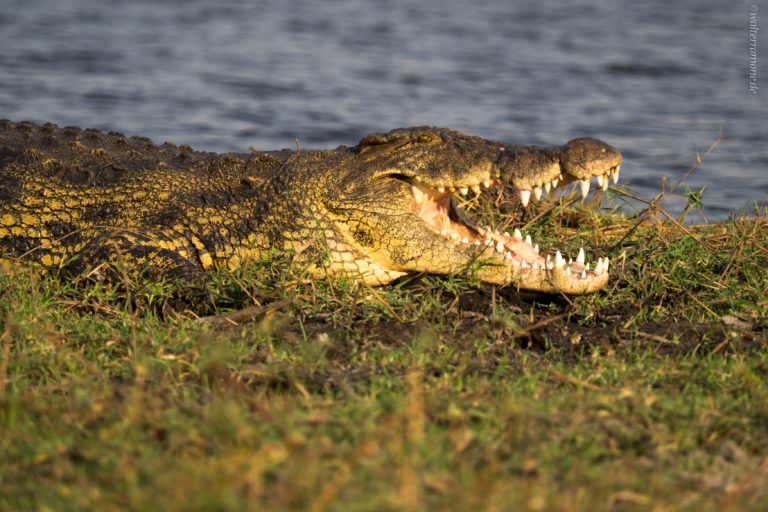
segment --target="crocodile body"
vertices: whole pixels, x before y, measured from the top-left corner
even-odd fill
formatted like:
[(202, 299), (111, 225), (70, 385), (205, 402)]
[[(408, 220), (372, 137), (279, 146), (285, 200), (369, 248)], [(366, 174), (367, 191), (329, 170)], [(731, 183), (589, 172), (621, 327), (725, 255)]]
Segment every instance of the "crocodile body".
[(483, 281), (548, 292), (581, 293), (597, 290), (608, 281), (607, 258), (598, 260), (596, 268), (588, 269), (581, 254), (569, 265), (559, 259), (559, 252), (549, 260), (520, 235), (499, 234), (477, 225), (456, 206), (456, 196), (504, 182), (518, 189), (523, 204), (552, 187), (581, 179), (583, 193), (593, 175), (606, 187), (610, 174), (617, 175), (621, 157), (618, 151), (597, 139), (576, 139), (561, 147), (519, 146), (468, 136), (452, 130), (425, 127), (370, 134), (355, 146), (326, 150), (275, 151), (240, 154), (205, 153), (169, 143), (154, 145), (149, 139), (90, 129), (0, 121), (0, 256), (50, 269), (66, 268), (74, 272), (96, 272), (100, 275), (122, 272), (154, 278), (198, 279), (214, 268), (234, 269), (274, 248), (298, 251), (316, 273), (355, 276), (370, 284), (385, 284), (409, 272), (458, 273), (475, 263), (477, 275)]

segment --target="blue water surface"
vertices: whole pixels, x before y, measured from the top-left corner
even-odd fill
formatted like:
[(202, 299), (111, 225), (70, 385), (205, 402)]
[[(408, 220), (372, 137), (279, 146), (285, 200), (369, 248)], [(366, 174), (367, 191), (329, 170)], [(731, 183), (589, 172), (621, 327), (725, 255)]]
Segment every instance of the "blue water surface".
[[(446, 126), (476, 135), (523, 144), (559, 144), (578, 136), (600, 137), (623, 151), (622, 179), (647, 199), (660, 192), (662, 181), (675, 182), (722, 133), (723, 140), (683, 184), (695, 190), (706, 187), (703, 202), (708, 220), (720, 220), (750, 204), (765, 202), (768, 183), (768, 62), (758, 52), (759, 94), (748, 92), (748, 14), (756, 11), (758, 22), (768, 18), (768, 3), (713, 0), (650, 0), (513, 2), (506, 0), (377, 1), (323, 0), (212, 1), (4, 0), (0, 2), (0, 118), (78, 125), (147, 136), (160, 143), (167, 140), (214, 152), (292, 147), (296, 137), (304, 148), (355, 144), (366, 133), (413, 125)], [(677, 213), (686, 205), (684, 198), (664, 205)]]

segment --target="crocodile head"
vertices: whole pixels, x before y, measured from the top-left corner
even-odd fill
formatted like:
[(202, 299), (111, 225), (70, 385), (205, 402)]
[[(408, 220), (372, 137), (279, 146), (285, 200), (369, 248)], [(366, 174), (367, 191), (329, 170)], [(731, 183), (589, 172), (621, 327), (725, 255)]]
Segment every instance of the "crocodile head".
[(410, 271), (441, 274), (460, 273), (473, 266), (482, 281), (536, 291), (580, 294), (596, 291), (608, 281), (608, 258), (598, 259), (592, 268), (586, 263), (583, 249), (572, 262), (554, 250), (547, 255), (516, 229), (513, 234), (495, 232), (475, 222), (457, 206), (459, 194), (476, 193), (495, 184), (506, 183), (517, 189), (523, 205), (557, 187), (579, 179), (584, 196), (594, 175), (602, 188), (607, 188), (610, 176), (617, 181), (621, 156), (616, 149), (597, 139), (581, 138), (556, 147), (518, 146), (468, 136), (453, 130), (421, 127), (367, 135), (355, 148), (350, 148), (342, 164), (345, 174), (337, 179), (322, 199), (325, 209), (334, 220), (335, 230), (346, 249), (354, 253), (360, 269), (378, 268), (366, 280), (378, 285)]

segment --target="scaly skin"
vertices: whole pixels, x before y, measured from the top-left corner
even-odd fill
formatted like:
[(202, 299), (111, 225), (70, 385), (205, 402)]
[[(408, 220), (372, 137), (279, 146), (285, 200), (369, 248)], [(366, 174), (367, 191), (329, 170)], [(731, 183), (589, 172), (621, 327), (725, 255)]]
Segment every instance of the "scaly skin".
[(92, 272), (110, 277), (126, 270), (132, 277), (198, 279), (212, 268), (236, 268), (274, 248), (297, 251), (317, 274), (356, 276), (371, 284), (384, 284), (412, 271), (445, 274), (466, 271), (474, 261), (482, 281), (546, 292), (585, 293), (599, 289), (608, 281), (607, 259), (588, 272), (581, 257), (569, 265), (556, 260), (549, 263), (521, 238), (493, 233), (475, 224), (453, 204), (453, 194), (505, 181), (520, 190), (524, 203), (543, 188), (581, 179), (587, 186), (593, 175), (606, 184), (611, 170), (617, 172), (622, 157), (616, 149), (596, 139), (578, 139), (557, 147), (524, 147), (468, 136), (452, 130), (424, 127), (368, 135), (356, 146), (330, 150), (257, 152), (250, 154), (221, 154), (196, 152), (187, 146), (153, 145), (149, 139), (69, 127), (0, 121), (0, 248), (6, 258), (37, 264), (47, 269), (66, 268), (74, 272)]

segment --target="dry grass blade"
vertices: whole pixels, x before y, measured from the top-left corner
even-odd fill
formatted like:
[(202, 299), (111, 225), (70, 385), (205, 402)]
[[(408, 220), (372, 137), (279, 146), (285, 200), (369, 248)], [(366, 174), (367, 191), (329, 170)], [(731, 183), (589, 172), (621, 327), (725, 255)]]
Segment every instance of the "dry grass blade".
[(2, 357), (0, 360), (0, 401), (4, 398), (10, 350), (10, 341), (13, 330), (12, 324), (8, 324), (0, 337), (0, 344), (2, 344)]
[(594, 391), (605, 392), (606, 389), (578, 378), (568, 375), (559, 370), (555, 368), (550, 368), (549, 373), (556, 378), (561, 381), (574, 384), (581, 387)]
[(222, 326), (227, 325), (239, 325), (243, 323), (248, 322), (258, 317), (272, 313), (284, 308), (289, 305), (291, 301), (286, 299), (269, 304), (265, 306), (254, 306), (231, 312), (222, 313), (214, 315), (198, 318), (197, 322)]

